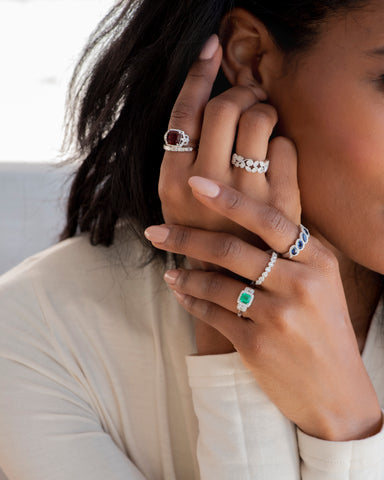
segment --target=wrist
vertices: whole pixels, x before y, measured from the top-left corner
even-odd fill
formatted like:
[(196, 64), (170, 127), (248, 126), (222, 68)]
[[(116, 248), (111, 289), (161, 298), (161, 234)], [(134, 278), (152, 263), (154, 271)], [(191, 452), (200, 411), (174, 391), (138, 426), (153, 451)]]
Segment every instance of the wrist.
[(302, 427), (298, 426), (304, 433), (320, 439), (328, 441), (341, 442), (365, 439), (375, 435), (381, 431), (383, 424), (383, 415), (379, 407), (362, 418), (361, 419), (352, 416), (348, 417), (338, 417), (324, 418), (316, 425), (314, 424)]

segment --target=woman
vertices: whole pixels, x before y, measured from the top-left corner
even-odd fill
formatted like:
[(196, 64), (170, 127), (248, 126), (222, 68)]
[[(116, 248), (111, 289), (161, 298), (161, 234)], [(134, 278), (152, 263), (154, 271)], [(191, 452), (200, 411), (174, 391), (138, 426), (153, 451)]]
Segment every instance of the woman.
[[(20, 265), (1, 279), (0, 339), (0, 464), (10, 479), (128, 478), (141, 479), (247, 478), (252, 479), (384, 479), (384, 435), (380, 405), (384, 404), (382, 309), (384, 178), (382, 122), (384, 113), (383, 4), (377, 1), (267, 1), (154, 3), (149, 1), (119, 3), (112, 11), (92, 47), (104, 47), (90, 76), (80, 77), (81, 68), (94, 50), (87, 50), (71, 84), (81, 108), (77, 124), (77, 156), (83, 158), (72, 187), (63, 242)], [(142, 230), (155, 247), (151, 260), (129, 227), (142, 238)], [(220, 65), (230, 85), (224, 88), (222, 78), (216, 83), (212, 100), (208, 101)], [(161, 173), (161, 140), (168, 123)], [(170, 115), (183, 75), (191, 67)], [(113, 37), (108, 48), (103, 40)]]

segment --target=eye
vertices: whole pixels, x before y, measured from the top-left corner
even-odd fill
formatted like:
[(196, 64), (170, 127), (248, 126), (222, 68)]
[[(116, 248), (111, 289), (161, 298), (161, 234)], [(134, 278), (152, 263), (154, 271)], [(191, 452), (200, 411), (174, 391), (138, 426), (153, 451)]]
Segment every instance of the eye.
[(376, 75), (373, 79), (373, 84), (374, 84), (376, 89), (380, 91), (380, 93), (382, 93), (384, 89), (384, 74), (381, 75), (377, 76)]

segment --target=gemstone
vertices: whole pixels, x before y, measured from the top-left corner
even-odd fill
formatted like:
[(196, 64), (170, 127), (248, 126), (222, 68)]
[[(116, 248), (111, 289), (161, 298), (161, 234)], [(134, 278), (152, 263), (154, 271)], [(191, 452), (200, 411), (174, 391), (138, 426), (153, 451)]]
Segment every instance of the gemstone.
[(299, 252), (297, 248), (296, 247), (292, 247), (290, 251), (291, 255), (294, 256), (298, 255)]
[(300, 251), (301, 250), (304, 248), (304, 242), (302, 240), (298, 240), (296, 244), (296, 245)]
[(240, 297), (239, 302), (243, 303), (243, 304), (247, 305), (251, 302), (252, 298), (250, 294), (243, 292)]
[(167, 135), (167, 140), (166, 140), (169, 145), (173, 145), (176, 146), (181, 144), (182, 136), (182, 135), (179, 131), (175, 130), (170, 130)]
[(302, 225), (302, 229), (304, 233), (308, 236), (309, 236), (309, 232), (307, 228), (303, 226)]
[(301, 238), (304, 243), (307, 243), (308, 239), (307, 235), (303, 232), (302, 231)]

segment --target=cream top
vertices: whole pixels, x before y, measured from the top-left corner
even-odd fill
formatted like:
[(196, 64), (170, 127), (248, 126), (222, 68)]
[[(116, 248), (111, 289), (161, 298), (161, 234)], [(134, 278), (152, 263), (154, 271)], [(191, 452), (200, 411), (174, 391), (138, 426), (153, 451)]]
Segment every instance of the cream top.
[[(178, 304), (162, 279), (163, 267), (156, 262), (140, 267), (141, 247), (133, 240), (118, 241), (112, 248), (92, 247), (85, 235), (61, 243), (27, 260), (0, 278), (0, 465), (10, 480), (161, 480), (217, 480), (289, 480), (293, 479), (314, 480), (379, 480), (384, 478), (384, 431), (368, 439), (350, 442), (329, 442), (313, 438), (298, 431), (264, 395), (252, 375), (243, 365), (238, 353), (213, 356), (190, 356), (196, 351), (193, 320)], [(379, 310), (370, 329), (363, 358), (381, 402), (384, 407), (384, 330), (379, 328)]]

